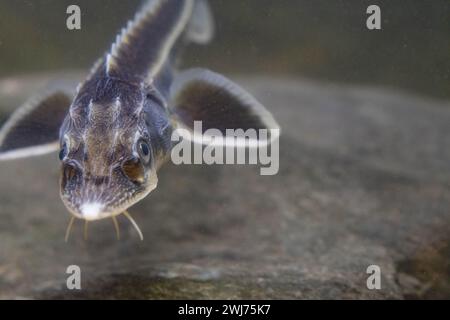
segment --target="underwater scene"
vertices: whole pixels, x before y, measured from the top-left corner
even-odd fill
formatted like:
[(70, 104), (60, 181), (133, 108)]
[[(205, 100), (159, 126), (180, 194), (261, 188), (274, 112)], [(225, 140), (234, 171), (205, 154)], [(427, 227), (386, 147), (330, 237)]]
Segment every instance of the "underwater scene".
[[(235, 300), (450, 299), (450, 1), (326, 0), (133, 0), (0, 0), (0, 299), (44, 299)], [(188, 305), (178, 313), (191, 314)]]

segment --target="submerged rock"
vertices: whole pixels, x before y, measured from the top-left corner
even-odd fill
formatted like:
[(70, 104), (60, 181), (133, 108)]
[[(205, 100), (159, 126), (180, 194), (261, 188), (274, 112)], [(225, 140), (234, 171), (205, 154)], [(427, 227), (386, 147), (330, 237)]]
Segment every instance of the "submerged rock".
[[(280, 172), (274, 176), (260, 176), (258, 166), (209, 166), (167, 165), (160, 171), (158, 188), (148, 197), (130, 210), (145, 235), (141, 243), (129, 222), (121, 216), (122, 241), (116, 241), (112, 221), (106, 220), (90, 224), (89, 240), (83, 241), (83, 225), (78, 220), (69, 243), (63, 243), (69, 216), (58, 196), (58, 163), (56, 155), (0, 163), (0, 298), (134, 298), (155, 299), (178, 298), (295, 298), (321, 299), (360, 298), (450, 298), (450, 103), (376, 89), (334, 86), (300, 80), (242, 77), (238, 80), (270, 109), (282, 127), (280, 146)], [(29, 78), (0, 80), (0, 106), (5, 114), (46, 83), (48, 76)], [(73, 264), (80, 266), (82, 274), (81, 291), (71, 291), (66, 288), (66, 267)], [(369, 290), (366, 284), (370, 264), (381, 268), (381, 290)]]

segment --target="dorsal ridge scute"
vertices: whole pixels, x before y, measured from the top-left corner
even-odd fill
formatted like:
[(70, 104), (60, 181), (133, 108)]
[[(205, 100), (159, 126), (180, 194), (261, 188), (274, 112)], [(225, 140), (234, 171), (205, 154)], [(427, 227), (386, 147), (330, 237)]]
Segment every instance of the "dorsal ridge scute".
[(194, 2), (194, 0), (149, 0), (135, 16), (133, 20), (128, 21), (127, 26), (117, 35), (116, 40), (112, 45), (110, 51), (106, 56), (105, 66), (107, 75), (124, 75), (144, 79), (158, 73), (167, 58), (172, 47), (185, 28), (191, 16)]

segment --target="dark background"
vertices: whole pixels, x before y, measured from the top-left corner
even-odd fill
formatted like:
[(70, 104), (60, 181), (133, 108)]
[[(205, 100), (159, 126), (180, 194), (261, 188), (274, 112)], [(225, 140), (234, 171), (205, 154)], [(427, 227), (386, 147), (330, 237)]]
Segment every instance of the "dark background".
[[(267, 75), (299, 76), (324, 81), (391, 87), (445, 99), (450, 98), (450, 0), (401, 0), (380, 1), (312, 0), (211, 0), (217, 26), (215, 41), (208, 46), (190, 46), (185, 55), (184, 64), (208, 67), (224, 73), (255, 73)], [(0, 77), (42, 71), (68, 69), (89, 68), (99, 55), (108, 50), (115, 35), (139, 6), (142, 1), (104, 0), (0, 0)], [(382, 12), (382, 31), (370, 31), (365, 28), (366, 8), (371, 4), (380, 5)], [(66, 29), (66, 7), (71, 4), (78, 4), (82, 11), (82, 31), (70, 31)]]

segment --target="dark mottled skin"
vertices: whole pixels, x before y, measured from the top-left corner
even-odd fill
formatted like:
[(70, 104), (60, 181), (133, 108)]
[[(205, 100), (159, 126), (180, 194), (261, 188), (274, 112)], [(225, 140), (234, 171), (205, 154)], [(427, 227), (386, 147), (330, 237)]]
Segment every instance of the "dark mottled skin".
[[(186, 12), (193, 2), (189, 0), (160, 1), (156, 11), (139, 20), (135, 20), (137, 26), (126, 35), (126, 39), (119, 40), (94, 69), (88, 79), (82, 83), (60, 130), (60, 138), (61, 148), (67, 152), (62, 161), (61, 196), (68, 209), (76, 216), (84, 219), (82, 206), (87, 203), (101, 203), (103, 207), (99, 218), (119, 214), (130, 205), (138, 201), (156, 187), (156, 171), (166, 158), (171, 148), (170, 136), (173, 130), (167, 105), (168, 94), (172, 76), (170, 61), (173, 53), (165, 52), (164, 43), (173, 33), (182, 16), (187, 16)], [(141, 151), (141, 143), (145, 143), (149, 148), (150, 154), (149, 159), (142, 159)]]

